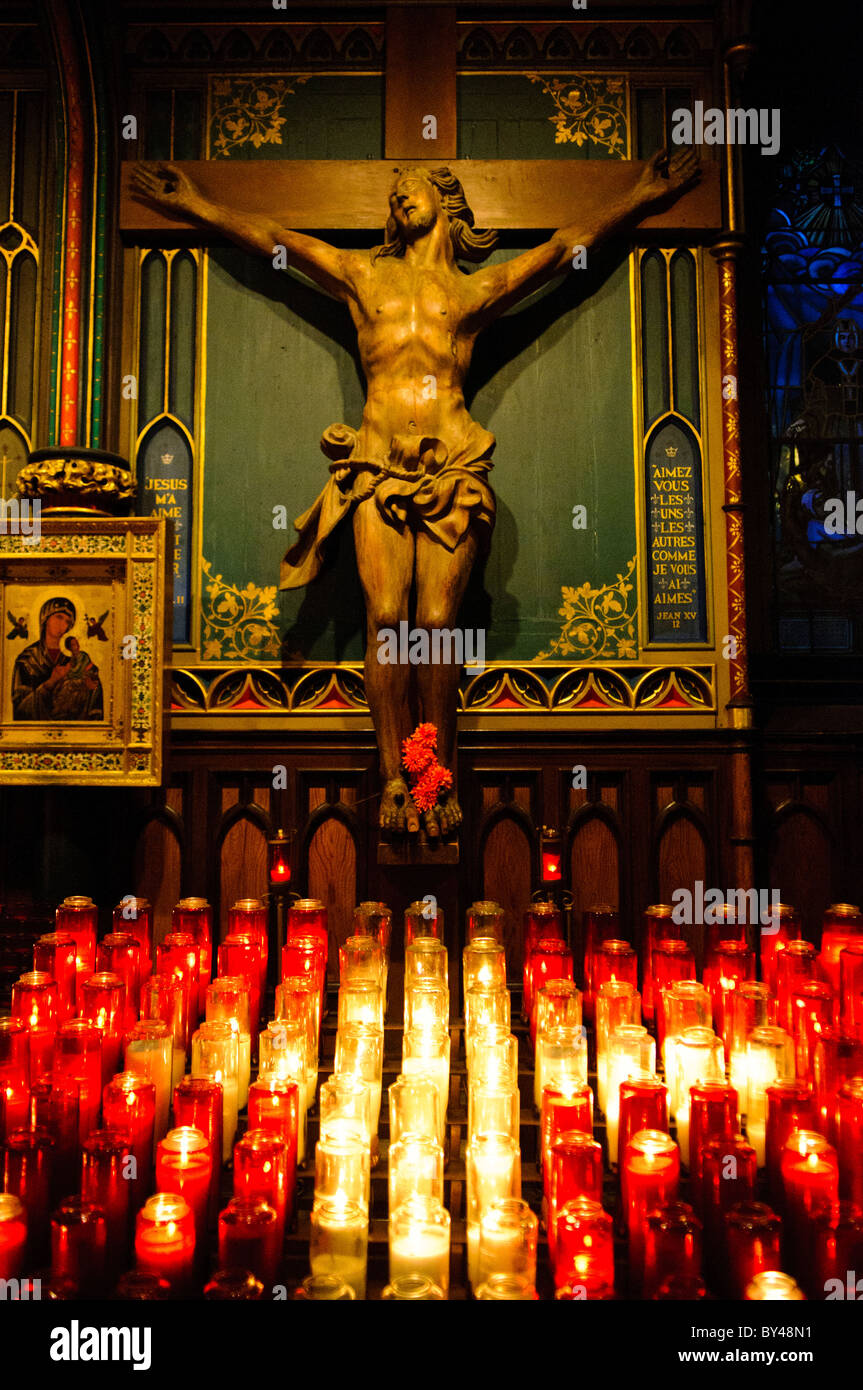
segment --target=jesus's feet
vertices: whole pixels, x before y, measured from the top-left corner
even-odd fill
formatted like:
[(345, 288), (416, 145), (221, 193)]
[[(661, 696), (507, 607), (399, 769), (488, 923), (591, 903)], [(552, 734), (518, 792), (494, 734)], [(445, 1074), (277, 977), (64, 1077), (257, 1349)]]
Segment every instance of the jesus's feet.
[(398, 776), (389, 779), (385, 782), (382, 792), (379, 820), (380, 829), (386, 834), (415, 833), (419, 830), (419, 814), (411, 796), (407, 783), (403, 778)]
[(456, 834), (463, 818), (461, 810), (457, 799), (453, 792), (445, 793), (437, 805), (423, 814), (423, 823), (430, 840), (438, 838), (449, 839)]

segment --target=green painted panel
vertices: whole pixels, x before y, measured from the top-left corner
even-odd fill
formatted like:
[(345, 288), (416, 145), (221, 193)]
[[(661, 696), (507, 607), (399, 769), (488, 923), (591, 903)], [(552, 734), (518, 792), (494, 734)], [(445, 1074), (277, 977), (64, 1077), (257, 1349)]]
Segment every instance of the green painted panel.
[(350, 159), (381, 158), (383, 154), (383, 79), (381, 75), (352, 76), (338, 75), (309, 76), (292, 74), (255, 77), (218, 77), (211, 80), (211, 113), (208, 137), (208, 157), (223, 159)]
[(457, 78), (458, 124), (458, 157), (463, 158), (559, 158), (565, 159), (626, 158), (627, 146), (626, 95), (624, 79), (616, 77), (520, 73), (516, 74), (464, 74)]
[[(581, 628), (562, 637), (561, 603), (579, 613), (591, 604), (606, 615), (591, 619), (594, 630), (634, 601), (634, 589), (622, 596), (617, 583), (635, 554), (630, 315), (627, 262), (569, 277), (498, 322), (478, 341), (467, 398), (474, 418), (496, 434), (498, 445), (490, 480), (498, 498), (498, 516), (489, 559), (472, 579), (462, 622), (488, 628), (487, 658), (529, 660), (559, 641), (550, 654), (575, 659), (596, 654)], [(278, 581), (279, 561), (295, 533), (272, 528), (273, 507), (286, 506), (289, 522), (307, 508), (327, 479), (327, 462), (319, 450), (320, 434), (333, 421), (359, 425), (364, 395), (347, 310), (305, 285), (236, 251), (218, 251), (209, 260), (205, 483), (203, 547), (211, 588), (204, 593), (204, 655), (210, 659), (276, 657), (275, 603), (288, 630), (287, 651), (316, 660), (362, 658), (362, 605), (349, 526), (338, 527), (330, 566), (307, 590), (266, 594)], [(602, 656), (630, 656), (631, 613), (609, 638)], [(240, 644), (231, 631), (253, 611), (260, 623), (259, 645)], [(573, 529), (573, 507), (586, 507), (587, 527)], [(586, 591), (565, 603), (562, 589)]]

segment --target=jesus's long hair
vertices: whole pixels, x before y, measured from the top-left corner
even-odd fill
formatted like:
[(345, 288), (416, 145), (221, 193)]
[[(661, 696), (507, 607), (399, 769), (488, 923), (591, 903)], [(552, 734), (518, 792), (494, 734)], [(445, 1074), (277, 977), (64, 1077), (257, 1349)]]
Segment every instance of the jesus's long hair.
[[(466, 199), (461, 183), (445, 165), (434, 169), (415, 167), (395, 170), (397, 179), (408, 173), (426, 178), (437, 189), (448, 222), (453, 251), (457, 260), (479, 262), (485, 259), (496, 246), (498, 238), (494, 230), (474, 230), (475, 216)], [(372, 260), (382, 256), (405, 256), (405, 246), (395, 220), (390, 216), (385, 227), (385, 243), (372, 251)]]

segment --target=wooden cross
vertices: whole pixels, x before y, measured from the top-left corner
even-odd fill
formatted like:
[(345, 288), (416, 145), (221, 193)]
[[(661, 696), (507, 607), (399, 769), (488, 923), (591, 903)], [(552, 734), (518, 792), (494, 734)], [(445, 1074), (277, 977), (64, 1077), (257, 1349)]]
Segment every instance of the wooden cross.
[[(384, 230), (395, 163), (447, 164), (462, 183), (479, 227), (499, 229), (557, 229), (601, 209), (630, 187), (642, 164), (632, 160), (460, 160), (456, 158), (456, 35), (454, 6), (438, 6), (420, 10), (391, 7), (388, 11), (385, 86), (385, 158), (381, 160), (209, 161), (178, 162), (208, 199), (250, 212), (265, 211), (294, 230)], [(640, 227), (706, 234), (721, 230), (720, 164), (704, 162), (701, 181), (668, 210), (645, 218)], [(133, 162), (121, 165), (120, 230), (127, 238), (149, 240), (181, 236), (198, 244), (212, 235), (191, 223), (172, 218), (130, 197), (129, 186)], [(423, 138), (424, 116), (434, 115), (438, 129), (435, 140)]]

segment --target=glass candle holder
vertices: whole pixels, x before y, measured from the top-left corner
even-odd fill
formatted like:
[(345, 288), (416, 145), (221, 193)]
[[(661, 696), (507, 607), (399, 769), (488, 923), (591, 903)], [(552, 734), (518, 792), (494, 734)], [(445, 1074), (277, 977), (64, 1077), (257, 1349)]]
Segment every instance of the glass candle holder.
[(336, 1277), (352, 1288), (357, 1299), (364, 1299), (366, 1295), (368, 1244), (368, 1214), (356, 1202), (315, 1201), (311, 1216), (310, 1259), (312, 1274)]
[(587, 1083), (587, 1041), (582, 1030), (567, 1027), (548, 1030), (537, 1042), (535, 1083), (541, 1094), (547, 1086), (560, 1090), (574, 1089)]
[(560, 911), (553, 903), (547, 902), (533, 903), (524, 913), (522, 929), (522, 954), (523, 978), (522, 1015), (529, 1020), (532, 1012), (530, 961), (532, 951), (539, 939), (564, 939), (563, 923)]
[(665, 993), (683, 980), (695, 982), (696, 971), (694, 954), (691, 946), (685, 940), (672, 938), (657, 942), (653, 955), (654, 989), (654, 1012), (658, 1054), (664, 1058), (664, 1045), (666, 1028)]
[(368, 1214), (370, 1197), (370, 1155), (368, 1146), (361, 1141), (350, 1137), (335, 1139), (323, 1138), (318, 1141), (315, 1148), (315, 1167), (314, 1200), (355, 1203)]
[[(220, 1181), (223, 1147), (222, 1136), (223, 1114), (223, 1099), (221, 1083), (201, 1077), (185, 1077), (174, 1089), (174, 1120), (177, 1128), (192, 1128), (202, 1133), (206, 1138), (211, 1161), (207, 1209), (207, 1223), (214, 1226), (218, 1214)], [(250, 1103), (250, 1125), (252, 1120)]]
[[(595, 999), (596, 1041), (598, 1084), (600, 1072), (605, 1070), (609, 1039), (616, 1029), (626, 1024), (641, 1026), (641, 997), (630, 983), (622, 981), (608, 981), (602, 985)], [(605, 1083), (603, 1075), (603, 1096)]]
[(208, 987), (206, 997), (206, 1020), (228, 1022), (236, 1034), (238, 1046), (238, 1104), (240, 1111), (246, 1107), (250, 1082), (252, 1047), (251, 1042), (250, 993), (245, 976), (217, 977)]
[(791, 1011), (791, 992), (800, 983), (808, 979), (815, 979), (817, 970), (817, 954), (815, 946), (807, 940), (795, 940), (789, 942), (776, 959), (777, 1023), (790, 1033), (793, 1026)]
[(76, 940), (76, 971), (78, 976), (92, 974), (95, 968), (96, 939), (98, 916), (98, 910), (92, 899), (86, 896), (68, 896), (56, 910), (55, 917), (55, 930), (59, 933), (70, 933)]
[(536, 1002), (536, 1032), (537, 1038), (553, 1027), (568, 1027), (582, 1028), (582, 995), (572, 980), (564, 979), (553, 979), (545, 982), (537, 991)]
[(74, 1016), (76, 1007), (77, 946), (76, 938), (69, 932), (56, 932), (40, 936), (33, 946), (34, 971), (46, 974), (55, 981), (57, 988), (57, 1020), (58, 1024)]
[(791, 1132), (796, 1129), (816, 1129), (815, 1097), (808, 1083), (792, 1079), (781, 1079), (766, 1087), (765, 1153), (768, 1187), (771, 1201), (781, 1205), (784, 1199), (780, 1170), (782, 1152)]
[(573, 954), (564, 940), (555, 939), (540, 939), (532, 950), (529, 968), (531, 987), (530, 1035), (532, 1047), (536, 1045), (537, 1022), (537, 997), (543, 985), (553, 979), (573, 980)]
[(143, 1273), (133, 1269), (125, 1273), (118, 1282), (114, 1295), (115, 1300), (138, 1302), (170, 1301), (171, 1296), (171, 1287), (168, 1281), (152, 1274)]
[(755, 971), (755, 956), (753, 950), (745, 941), (720, 941), (716, 954), (716, 969), (712, 982), (713, 1028), (723, 1040), (727, 1058), (730, 1054), (732, 1045), (732, 1001), (735, 993), (746, 981), (754, 981)]
[(557, 1223), (560, 1213), (568, 1202), (583, 1197), (601, 1204), (603, 1185), (602, 1147), (591, 1135), (580, 1131), (568, 1131), (557, 1136), (551, 1144), (549, 1160), (548, 1213), (547, 1222), (549, 1254), (553, 1269), (557, 1259)]
[(556, 1289), (578, 1289), (578, 1296), (584, 1299), (603, 1295), (602, 1290), (614, 1291), (614, 1275), (613, 1220), (597, 1201), (581, 1195), (565, 1203), (556, 1216), (556, 1251), (553, 1269)]
[(712, 1014), (711, 998), (708, 990), (692, 978), (673, 982), (662, 994), (661, 1009), (664, 1022), (664, 1035), (662, 1047), (663, 1066), (669, 1090), (669, 1105), (671, 1116), (677, 1115), (678, 1099), (676, 1088), (678, 1071), (675, 1051), (678, 1038), (687, 1029), (693, 1027), (711, 1028)]
[(699, 924), (705, 928), (704, 962), (702, 976), (705, 987), (713, 995), (718, 967), (718, 952), (721, 946), (731, 941), (746, 942), (747, 938), (745, 918), (747, 914), (745, 908), (738, 914), (737, 906), (727, 902), (712, 906), (710, 911), (711, 921), (707, 921), (707, 912), (703, 914), (704, 920)]
[(233, 1197), (218, 1218), (218, 1259), (221, 1268), (249, 1271), (264, 1285), (265, 1290), (271, 1290), (276, 1282), (280, 1253), (278, 1238), (278, 1220), (276, 1212), (265, 1200), (253, 1196)]
[(276, 1235), (278, 1250), (282, 1250), (291, 1201), (289, 1182), (289, 1159), (288, 1146), (283, 1140), (264, 1130), (249, 1129), (235, 1146), (233, 1158), (234, 1197), (258, 1197), (266, 1201), (276, 1213)]
[(724, 1215), (726, 1259), (725, 1263), (727, 1296), (736, 1299), (744, 1299), (746, 1289), (755, 1277), (765, 1271), (776, 1271), (781, 1263), (780, 1245), (782, 1221), (768, 1205), (755, 1201), (736, 1203)]
[(186, 1041), (188, 1034), (187, 1005), (189, 996), (182, 986), (182, 982), (176, 975), (162, 972), (153, 974), (142, 984), (140, 992), (140, 1003), (141, 1019), (161, 1020), (170, 1027), (172, 1039), (172, 1086), (177, 1085), (185, 1073), (186, 1053)]
[(304, 1301), (354, 1301), (356, 1297), (354, 1290), (341, 1279), (331, 1275), (308, 1275), (294, 1293), (294, 1299)]
[(799, 983), (791, 989), (789, 995), (791, 1026), (790, 1031), (795, 1043), (795, 1062), (798, 1079), (814, 1081), (814, 1054), (819, 1036), (833, 1026), (835, 1007), (835, 995), (832, 986), (824, 980), (808, 980)]
[(645, 1020), (652, 1021), (655, 1016), (655, 987), (653, 957), (654, 951), (659, 942), (669, 939), (682, 939), (681, 927), (673, 921), (673, 906), (666, 904), (659, 904), (647, 908), (642, 918), (641, 949), (642, 1006)]
[(726, 1043), (731, 1084), (737, 1089), (744, 1112), (747, 1099), (746, 1045), (749, 1034), (754, 1028), (776, 1024), (776, 1000), (767, 984), (754, 980), (746, 980), (733, 989), (728, 1002), (729, 1028)]
[(404, 917), (405, 944), (406, 952), (415, 941), (428, 938), (434, 939), (443, 945), (444, 941), (444, 921), (443, 912), (434, 898), (414, 902), (405, 910)]
[(839, 992), (840, 1014), (840, 1024), (844, 1031), (863, 1041), (863, 938), (853, 938), (841, 951), (839, 957), (839, 971), (840, 985)]
[(674, 1051), (676, 1072), (672, 1091), (676, 1099), (675, 1122), (682, 1161), (688, 1168), (690, 1164), (689, 1141), (691, 1102), (691, 1088), (698, 1083), (711, 1080), (724, 1081), (724, 1051), (722, 1041), (710, 1028), (701, 1027), (686, 1028), (676, 1039)]
[(466, 916), (466, 938), (468, 942), (478, 938), (491, 938), (505, 946), (505, 911), (499, 903), (488, 900), (476, 901), (468, 908)]
[(761, 978), (775, 997), (777, 990), (777, 957), (790, 941), (800, 939), (802, 934), (802, 922), (799, 912), (790, 904), (779, 904), (773, 912), (771, 922), (762, 926), (760, 941)]
[(371, 1087), (369, 1083), (351, 1073), (336, 1073), (320, 1086), (320, 1136), (336, 1138), (349, 1135), (371, 1146), (373, 1134), (371, 1122)]
[(507, 1134), (518, 1142), (520, 1130), (520, 1097), (517, 1085), (484, 1084), (477, 1082), (471, 1084), (468, 1090), (468, 1141), (477, 1134), (490, 1133)]
[(112, 912), (112, 932), (132, 935), (139, 943), (139, 979), (142, 984), (152, 972), (153, 958), (152, 907), (146, 898), (129, 895), (122, 899)]
[(172, 932), (190, 934), (198, 946), (200, 967), (198, 993), (198, 1017), (203, 1016), (206, 1002), (206, 991), (212, 975), (212, 950), (213, 934), (212, 909), (206, 898), (188, 897), (179, 901), (172, 910), (171, 928)]
[(792, 1277), (780, 1271), (765, 1271), (755, 1277), (746, 1288), (744, 1295), (745, 1301), (804, 1301), (804, 1295)]
[(837, 1110), (836, 1143), (840, 1172), (840, 1195), (863, 1209), (863, 1075), (846, 1080), (839, 1088)]
[(381, 1294), (381, 1301), (445, 1301), (447, 1296), (441, 1288), (425, 1275), (400, 1275), (386, 1285)]
[(855, 939), (860, 939), (863, 934), (863, 914), (858, 906), (844, 903), (831, 905), (825, 912), (823, 919), (819, 965), (821, 971), (832, 987), (834, 994), (838, 993), (840, 982), (840, 958), (842, 950)]
[(192, 1036), (191, 1072), (193, 1077), (201, 1077), (221, 1084), (223, 1109), (222, 1126), (222, 1158), (224, 1163), (230, 1159), (238, 1123), (238, 1083), (239, 1053), (237, 1036), (229, 1023), (222, 1022), (205, 1022)]
[(653, 1299), (667, 1277), (674, 1276), (690, 1281), (700, 1279), (702, 1258), (702, 1225), (691, 1206), (681, 1201), (673, 1201), (664, 1204), (648, 1213), (645, 1224), (643, 1297)]
[(440, 1143), (444, 1146), (447, 1108), (449, 1093), (450, 1053), (451, 1046), (450, 1033), (445, 1029), (417, 1029), (404, 1032), (403, 1038), (402, 1074), (407, 1081), (419, 1077), (433, 1081), (437, 1088), (440, 1123)]
[(603, 984), (613, 980), (629, 983), (636, 989), (638, 984), (637, 975), (637, 954), (628, 942), (615, 939), (606, 939), (600, 946), (594, 957), (594, 991), (596, 995)]
[(192, 1126), (184, 1125), (170, 1131), (159, 1143), (156, 1156), (156, 1186), (160, 1192), (173, 1194), (182, 1197), (191, 1209), (195, 1221), (196, 1249), (200, 1261), (205, 1255), (209, 1203), (213, 1169), (213, 1158), (209, 1139), (204, 1132)]
[(69, 1196), (62, 1201), (51, 1218), (51, 1278), (70, 1280), (81, 1297), (97, 1297), (106, 1293), (108, 1274), (108, 1228), (105, 1215), (100, 1206), (79, 1196)]
[(155, 1120), (156, 1090), (154, 1083), (133, 1072), (123, 1072), (114, 1076), (105, 1088), (103, 1094), (103, 1121), (106, 1129), (124, 1133), (135, 1161), (135, 1176), (129, 1182), (133, 1210), (140, 1206), (149, 1189), (154, 1147), (153, 1137)]
[(357, 981), (367, 981), (382, 989), (384, 961), (383, 951), (380, 941), (375, 937), (367, 935), (350, 936), (339, 948), (340, 985), (351, 984)]
[(320, 1021), (326, 1014), (326, 972), (327, 952), (318, 935), (301, 936), (297, 934), (290, 936), (282, 950), (282, 979), (303, 976), (315, 985), (318, 995), (318, 1031), (320, 1027)]
[(444, 1195), (444, 1153), (438, 1139), (418, 1136), (409, 1136), (390, 1144), (388, 1170), (389, 1212), (393, 1212), (405, 1202), (414, 1196), (423, 1196), (442, 1203)]
[(203, 1291), (203, 1298), (208, 1301), (261, 1301), (265, 1296), (264, 1284), (249, 1271), (241, 1270), (220, 1270), (215, 1272)]
[(474, 986), (483, 986), (501, 989), (506, 989), (506, 958), (503, 946), (492, 938), (477, 937), (468, 943), (462, 952), (463, 970), (463, 985), (465, 992)]
[(268, 912), (263, 902), (256, 898), (244, 898), (235, 902), (228, 912), (228, 936), (250, 936), (259, 944), (259, 989), (261, 998), (266, 992), (269, 944), (268, 937)]
[[(783, 1029), (772, 1025), (752, 1029), (747, 1040), (747, 1073), (746, 1126), (747, 1138), (756, 1150), (759, 1166), (764, 1166), (766, 1159), (766, 1133), (767, 1087), (780, 1080), (795, 1078), (795, 1064), (793, 1038)], [(782, 953), (782, 959), (786, 956), (795, 943), (790, 943), (788, 950)]]
[(110, 972), (99, 972), (86, 976), (80, 976), (78, 981), (79, 1013), (83, 1019), (98, 1028), (101, 1035), (101, 1065), (100, 1090), (121, 1067), (122, 1045), (126, 1021), (125, 986), (120, 976)]
[(538, 1220), (526, 1202), (518, 1198), (495, 1199), (481, 1211), (479, 1230), (478, 1284), (482, 1284), (494, 1274), (508, 1274), (522, 1277), (535, 1285), (536, 1277), (538, 1234)]
[(370, 1122), (373, 1136), (377, 1134), (380, 1113), (383, 1063), (383, 1030), (381, 1026), (360, 1022), (350, 1022), (340, 1027), (337, 1034), (335, 1057), (335, 1072), (353, 1075), (369, 1084), (371, 1101)]
[(2, 1160), (2, 1190), (18, 1197), (26, 1209), (28, 1238), (27, 1251), (27, 1263), (32, 1266), (41, 1262), (47, 1241), (51, 1194), (54, 1141), (53, 1136), (44, 1130), (31, 1131), (22, 1129), (7, 1134)]
[(141, 947), (137, 936), (127, 932), (114, 932), (102, 938), (97, 947), (97, 971), (112, 973), (122, 978), (125, 989), (125, 1008), (124, 1027), (131, 1027), (139, 1016), (141, 973)]
[(157, 968), (159, 973), (173, 974), (179, 981), (184, 995), (187, 1035), (183, 1042), (187, 1051), (192, 1034), (198, 1026), (200, 1011), (200, 981), (201, 971), (200, 948), (194, 936), (187, 932), (171, 932), (156, 946)]
[[(314, 899), (299, 899), (288, 909), (287, 920), (287, 939), (289, 945), (295, 939), (307, 939), (311, 936), (317, 941), (322, 958), (322, 989), (325, 990), (329, 952), (329, 934), (327, 909), (322, 901)], [(290, 970), (282, 973), (306, 973), (301, 971)], [(322, 1017), (324, 1012), (322, 999)]]
[(604, 905), (585, 910), (583, 917), (584, 941), (584, 1011), (587, 1018), (593, 1022), (595, 1015), (596, 988), (594, 979), (595, 967), (595, 957), (604, 941), (621, 938), (618, 911), (612, 907)]
[(60, 1077), (54, 1074), (54, 1079), (37, 1081), (30, 1089), (29, 1122), (25, 1114), (23, 1126), (32, 1130), (43, 1129), (52, 1135), (55, 1145), (52, 1156), (54, 1194), (65, 1194), (77, 1187), (80, 1164), (79, 1087), (77, 1081)]
[(69, 1020), (58, 1028), (55, 1038), (54, 1075), (60, 1081), (75, 1081), (78, 1086), (79, 1108), (79, 1140), (83, 1140), (98, 1121), (102, 1088), (102, 1038), (98, 1027), (82, 1019)]
[(153, 1082), (156, 1089), (156, 1100), (154, 1134), (154, 1160), (155, 1146), (167, 1131), (170, 1111), (172, 1070), (173, 1036), (170, 1026), (161, 1020), (151, 1019), (139, 1021), (126, 1037), (124, 1070), (134, 1072)]
[(720, 1269), (725, 1259), (725, 1233), (724, 1220), (726, 1212), (739, 1203), (754, 1201), (756, 1196), (757, 1163), (754, 1149), (742, 1135), (736, 1133), (730, 1137), (710, 1140), (703, 1145), (701, 1160), (701, 1183), (696, 1187), (691, 1185), (692, 1197), (704, 1224), (704, 1235), (710, 1267)]
[(559, 1088), (544, 1086), (540, 1114), (540, 1132), (541, 1162), (544, 1191), (548, 1195), (550, 1182), (550, 1161), (552, 1145), (561, 1134), (579, 1131), (591, 1136), (593, 1131), (593, 1090), (588, 1084)]
[(611, 1164), (617, 1164), (620, 1103), (620, 1085), (632, 1076), (655, 1074), (655, 1040), (647, 1034), (647, 1029), (642, 1025), (623, 1024), (610, 1035), (604, 1070), (605, 1092), (599, 1103), (605, 1109), (609, 1160)]
[(845, 1298), (855, 1302), (863, 1291), (863, 1277), (859, 1276), (860, 1255), (863, 1250), (863, 1209), (851, 1202), (840, 1200), (835, 1211), (822, 1213), (815, 1219), (813, 1268), (808, 1273), (807, 1292), (811, 1298)]
[(786, 1249), (792, 1267), (799, 1270), (809, 1267), (814, 1255), (814, 1220), (822, 1215), (833, 1216), (839, 1200), (839, 1181), (838, 1158), (835, 1150), (818, 1132), (796, 1129), (788, 1136), (780, 1164), (780, 1173), (785, 1195), (785, 1223)]
[(443, 1129), (440, 1106), (440, 1094), (437, 1082), (429, 1077), (418, 1074), (413, 1076), (400, 1075), (394, 1083), (390, 1085), (388, 1093), (389, 1113), (389, 1131), (391, 1144), (412, 1135), (440, 1140)]
[(280, 1020), (270, 1023), (259, 1038), (259, 1077), (273, 1077), (296, 1082), (299, 1088), (298, 1163), (302, 1163), (305, 1159), (307, 1140), (307, 1116), (311, 1096), (310, 1081), (309, 1036), (304, 1020)]
[(384, 1024), (383, 993), (380, 985), (368, 980), (355, 980), (341, 986), (338, 995), (338, 1028), (355, 1023), (372, 1025), (382, 1029)]
[(368, 901), (360, 904), (354, 909), (352, 930), (355, 935), (372, 935), (380, 941), (385, 959), (389, 959), (392, 930), (392, 912), (386, 903), (377, 901)]
[(536, 1289), (525, 1277), (505, 1274), (496, 1274), (477, 1287), (475, 1296), (478, 1301), (535, 1301), (539, 1298)]
[(638, 1076), (621, 1081), (619, 1096), (618, 1154), (625, 1153), (627, 1144), (640, 1130), (651, 1130), (668, 1131), (668, 1091), (666, 1085), (656, 1077)]
[(680, 1152), (675, 1142), (666, 1133), (659, 1131), (640, 1131), (629, 1142), (624, 1153), (624, 1181), (622, 1185), (622, 1196), (629, 1250), (630, 1275), (633, 1291), (643, 1287), (646, 1222), (648, 1214), (656, 1207), (676, 1199), (680, 1173)]
[(0, 1277), (4, 1280), (18, 1277), (24, 1269), (27, 1243), (27, 1221), (26, 1210), (23, 1203), (18, 1196), (10, 1193), (0, 1193)]
[(58, 989), (55, 981), (43, 972), (33, 972), (22, 975), (12, 987), (11, 1006), (12, 1017), (25, 1024), (27, 1031), (27, 1046), (30, 1082), (34, 1082), (50, 1074), (53, 1067), (54, 1039), (59, 1021)]
[(299, 1088), (297, 1083), (273, 1077), (260, 1078), (250, 1086), (248, 1110), (249, 1130), (263, 1130), (281, 1140), (286, 1146), (288, 1204), (286, 1218), (287, 1225), (292, 1221), (295, 1203), (298, 1143), (299, 1107)]
[(738, 1131), (738, 1099), (736, 1090), (721, 1079), (708, 1079), (694, 1083), (690, 1089), (689, 1165), (691, 1182), (695, 1192), (700, 1189), (702, 1174), (702, 1155), (704, 1146), (713, 1139), (728, 1139)]
[(448, 988), (442, 981), (431, 979), (419, 979), (406, 986), (404, 998), (404, 1026), (406, 1030), (448, 1027), (450, 1011), (450, 997)]
[[(249, 1014), (250, 1034), (254, 1051), (260, 1030), (261, 1016), (261, 943), (249, 934), (235, 934), (224, 939), (219, 945), (217, 951), (217, 967), (219, 976), (229, 978), (244, 977), (249, 991)], [(293, 973), (302, 974), (314, 979), (320, 1007), (320, 994), (324, 987), (324, 978), (319, 970), (321, 953), (319, 943), (312, 939), (309, 947), (311, 954), (310, 959), (316, 967), (314, 975), (297, 967)], [(301, 948), (298, 955), (297, 947), (292, 947), (291, 958), (296, 966), (296, 958), (305, 958)], [(283, 950), (283, 974), (290, 973), (284, 969), (284, 954)]]
[(468, 1266), (469, 1280), (474, 1287), (478, 1285), (480, 1223), (483, 1213), (497, 1199), (521, 1196), (521, 1172), (519, 1147), (511, 1138), (500, 1135), (480, 1135), (468, 1144), (466, 1152), (466, 1195)]
[(0, 1141), (5, 1141), (6, 1135), (25, 1125), (27, 1117), (30, 1092), (29, 1063), (29, 1037), (26, 1023), (19, 1019), (0, 1018)]
[(514, 1086), (518, 1085), (518, 1040), (514, 1035), (498, 1027), (491, 1027), (479, 1031), (473, 1037), (467, 1061), (469, 1084)]
[(307, 1030), (309, 1059), (316, 1079), (319, 1055), (320, 1015), (320, 996), (314, 981), (308, 976), (285, 976), (275, 991), (275, 1020), (302, 1022)]
[(81, 1167), (81, 1197), (101, 1209), (106, 1219), (108, 1245), (107, 1250), (108, 1272), (115, 1279), (122, 1270), (131, 1235), (131, 1205), (130, 1160), (133, 1156), (130, 1143), (124, 1131), (102, 1129), (91, 1132), (82, 1144)]
[(443, 942), (434, 937), (420, 936), (410, 942), (405, 948), (405, 989), (420, 980), (435, 980), (448, 987), (448, 954)]
[(444, 1298), (448, 1297), (450, 1277), (451, 1216), (441, 1201), (430, 1196), (416, 1194), (391, 1211), (389, 1222), (389, 1277), (391, 1283), (403, 1278), (423, 1276), (442, 1291)]
[(511, 1003), (509, 991), (505, 989), (497, 989), (484, 986), (474, 986), (465, 992), (465, 1038), (470, 1043), (478, 1032), (489, 1027), (502, 1027), (509, 1033), (511, 1025)]

